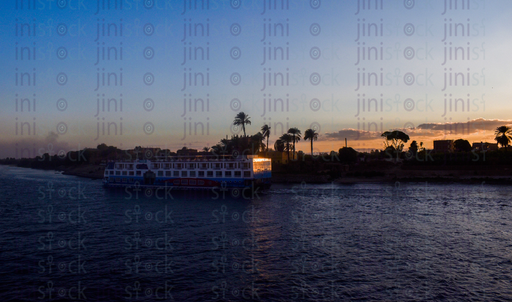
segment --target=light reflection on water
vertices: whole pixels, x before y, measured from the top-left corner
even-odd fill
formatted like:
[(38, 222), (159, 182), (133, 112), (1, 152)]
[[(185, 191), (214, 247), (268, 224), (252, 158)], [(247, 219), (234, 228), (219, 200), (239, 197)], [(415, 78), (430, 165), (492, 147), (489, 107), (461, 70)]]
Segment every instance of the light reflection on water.
[(268, 300), (279, 301), (302, 300), (458, 300), (508, 300), (512, 299), (511, 224), (510, 202), (512, 191), (509, 186), (411, 183), (340, 185), (319, 185), (299, 184), (291, 186), (276, 185), (253, 200), (200, 192), (172, 192), (172, 199), (158, 197), (152, 192), (140, 191), (137, 199), (123, 190), (107, 190), (97, 181), (27, 169), (0, 167), (2, 231), (1, 241), (3, 266), (0, 289), (2, 300), (15, 297), (22, 300), (67, 300), (80, 294), (87, 300), (157, 300), (161, 298), (180, 300)]

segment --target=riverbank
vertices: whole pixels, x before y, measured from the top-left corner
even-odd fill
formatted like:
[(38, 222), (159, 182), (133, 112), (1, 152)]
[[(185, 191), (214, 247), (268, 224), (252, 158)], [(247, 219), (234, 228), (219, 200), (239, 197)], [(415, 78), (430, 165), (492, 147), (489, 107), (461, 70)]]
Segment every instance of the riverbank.
[[(394, 167), (385, 171), (372, 170), (370, 174), (366, 170), (346, 172), (337, 177), (323, 174), (319, 175), (302, 173), (273, 173), (272, 178), (272, 183), (279, 184), (302, 184), (300, 183), (315, 184), (335, 183), (342, 184), (373, 183), (392, 183), (397, 181), (404, 182), (454, 183), (476, 184), (480, 184), (484, 182), (488, 184), (512, 184), (512, 176), (510, 171), (504, 169), (498, 171), (491, 169), (482, 169), (471, 171), (465, 170), (433, 169), (426, 170), (404, 169), (398, 167)], [(104, 166), (83, 164), (74, 166), (60, 166), (55, 169), (49, 170), (61, 171), (65, 175), (69, 175), (93, 179), (102, 179), (104, 175)]]

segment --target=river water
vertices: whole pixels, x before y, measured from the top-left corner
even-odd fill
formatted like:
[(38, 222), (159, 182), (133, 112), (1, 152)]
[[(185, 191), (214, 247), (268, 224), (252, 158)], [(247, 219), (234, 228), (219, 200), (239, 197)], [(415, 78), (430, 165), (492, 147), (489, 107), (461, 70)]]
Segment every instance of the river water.
[(0, 166), (0, 260), (0, 301), (45, 301), (85, 300), (90, 301), (353, 301), (510, 301), (512, 297), (512, 190), (509, 186), (413, 183), (340, 185), (274, 185), (267, 192), (235, 191), (195, 192), (131, 191), (104, 189), (99, 181), (57, 174), (53, 172)]

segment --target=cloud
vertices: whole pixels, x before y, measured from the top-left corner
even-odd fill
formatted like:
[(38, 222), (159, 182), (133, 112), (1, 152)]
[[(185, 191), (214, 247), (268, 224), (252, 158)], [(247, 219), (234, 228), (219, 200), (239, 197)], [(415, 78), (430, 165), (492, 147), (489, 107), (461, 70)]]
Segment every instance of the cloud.
[(374, 131), (365, 131), (353, 129), (343, 129), (339, 131), (331, 133), (327, 133), (323, 136), (320, 136), (319, 139), (328, 140), (343, 140), (346, 138), (349, 140), (372, 140), (381, 138), (381, 133)]
[[(411, 138), (416, 137), (433, 139), (450, 135), (459, 135), (461, 136), (475, 134), (484, 134), (489, 135), (485, 132), (494, 132), (497, 127), (505, 125), (510, 125), (512, 128), (512, 120), (494, 120), (481, 118), (477, 118), (466, 122), (427, 123), (420, 124), (416, 128), (398, 129), (391, 129), (394, 130), (399, 130), (408, 134)], [(322, 140), (343, 140), (346, 138), (349, 140), (369, 141), (370, 140), (382, 139), (380, 131), (365, 131), (350, 128), (337, 131), (339, 132), (326, 133), (318, 139)]]
[(414, 132), (420, 132), (428, 130), (431, 136), (434, 136), (442, 134), (460, 134), (467, 135), (477, 133), (481, 133), (485, 131), (490, 131), (494, 132), (497, 127), (505, 125), (512, 125), (512, 121), (508, 120), (493, 120), (481, 118), (470, 120), (466, 122), (458, 122), (436, 123), (426, 123), (418, 125), (419, 126), (411, 131)]

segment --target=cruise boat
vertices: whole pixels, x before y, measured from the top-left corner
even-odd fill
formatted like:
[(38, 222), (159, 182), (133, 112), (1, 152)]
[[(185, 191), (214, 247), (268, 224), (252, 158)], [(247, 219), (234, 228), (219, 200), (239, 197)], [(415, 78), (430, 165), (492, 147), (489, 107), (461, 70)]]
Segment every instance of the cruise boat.
[(254, 155), (234, 157), (230, 156), (179, 156), (159, 158), (151, 160), (116, 161), (108, 162), (105, 169), (103, 182), (106, 187), (131, 187), (135, 186), (148, 187), (174, 187), (182, 189), (205, 189), (217, 187), (226, 188), (235, 188), (256, 187), (269, 188), (271, 183), (271, 158), (260, 158)]

